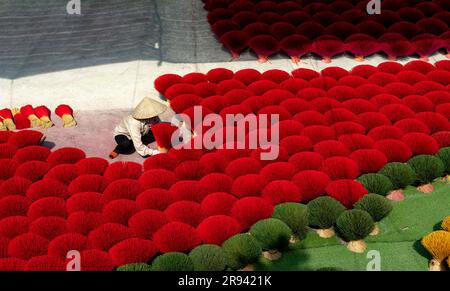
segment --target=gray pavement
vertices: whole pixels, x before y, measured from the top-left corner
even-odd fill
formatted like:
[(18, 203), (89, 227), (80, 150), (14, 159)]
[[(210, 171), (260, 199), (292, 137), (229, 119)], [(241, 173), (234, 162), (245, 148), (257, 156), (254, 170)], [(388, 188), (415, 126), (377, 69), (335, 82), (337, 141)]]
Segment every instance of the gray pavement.
[[(64, 147), (74, 147), (83, 149), (88, 157), (99, 157), (108, 158), (108, 154), (114, 149), (115, 145), (112, 133), (114, 127), (125, 116), (130, 114), (131, 110), (111, 110), (107, 111), (90, 111), (76, 112), (75, 115), (78, 125), (73, 128), (63, 128), (61, 119), (57, 116), (52, 116), (52, 120), (56, 125), (48, 130), (37, 129), (44, 133), (46, 137), (45, 146), (49, 147), (54, 150)], [(113, 161), (129, 161), (142, 162), (145, 160), (136, 153), (129, 155), (121, 155)], [(169, 122), (174, 114), (173, 110), (169, 109), (161, 115), (161, 120)], [(156, 149), (156, 144), (154, 143), (149, 146)]]

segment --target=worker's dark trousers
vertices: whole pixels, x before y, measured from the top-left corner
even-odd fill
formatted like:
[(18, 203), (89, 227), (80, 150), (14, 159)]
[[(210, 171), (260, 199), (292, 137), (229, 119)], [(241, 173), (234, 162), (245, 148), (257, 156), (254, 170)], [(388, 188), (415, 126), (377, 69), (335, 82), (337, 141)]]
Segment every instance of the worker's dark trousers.
[[(115, 135), (115, 140), (117, 143), (117, 145), (114, 151), (120, 154), (131, 154), (135, 152), (135, 148), (133, 142), (127, 136), (123, 135), (117, 135), (116, 137)], [(141, 141), (146, 145), (147, 145), (155, 141), (154, 135), (153, 135), (152, 131), (148, 131), (150, 132), (143, 136), (142, 135)]]

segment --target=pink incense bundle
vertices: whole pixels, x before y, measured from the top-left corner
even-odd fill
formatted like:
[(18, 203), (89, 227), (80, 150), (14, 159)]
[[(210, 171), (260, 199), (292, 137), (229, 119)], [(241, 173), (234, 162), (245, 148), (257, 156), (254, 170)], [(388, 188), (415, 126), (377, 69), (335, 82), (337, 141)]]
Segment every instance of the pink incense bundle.
[(31, 127), (36, 128), (42, 126), (43, 122), (36, 116), (34, 109), (31, 105), (26, 105), (20, 108), (21, 115), (22, 114), (26, 117), (27, 117), (30, 122)]
[(268, 61), (268, 57), (278, 52), (279, 50), (279, 43), (277, 39), (271, 36), (267, 35), (260, 35), (252, 38), (248, 41), (248, 44), (251, 49), (257, 54), (259, 62), (263, 63)]
[(247, 36), (244, 32), (238, 31), (230, 31), (221, 36), (220, 41), (223, 45), (225, 48), (229, 50), (232, 56), (232, 60), (238, 59), (240, 55), (241, 52), (246, 48), (247, 44)]
[(0, 120), (2, 120), (3, 126), (5, 128), (8, 130), (12, 131), (16, 129), (16, 127), (13, 120), (13, 116), (11, 110), (6, 108), (1, 110), (0, 111)]
[(76, 126), (77, 124), (73, 116), (73, 111), (71, 107), (63, 104), (64, 105), (60, 105), (55, 109), (55, 113), (62, 119), (64, 124), (63, 125), (64, 128), (68, 128)]
[(169, 123), (160, 123), (152, 126), (152, 131), (154, 135), (158, 148), (159, 152), (168, 152), (169, 149), (172, 148), (172, 137), (175, 132), (178, 128), (174, 126)]
[(327, 63), (331, 63), (331, 58), (334, 56), (344, 52), (346, 47), (344, 43), (338, 38), (334, 36), (329, 35), (325, 35), (318, 38), (316, 38), (312, 46), (312, 50), (317, 54), (322, 57), (323, 62)]
[(0, 131), (6, 131), (7, 129), (4, 123), (3, 124), (4, 119), (0, 114)]
[(54, 125), (50, 118), (51, 112), (46, 106), (39, 106), (33, 109), (36, 116), (40, 119), (42, 123), (42, 127), (45, 129), (52, 127)]
[(30, 121), (25, 114), (21, 113), (20, 109), (18, 108), (13, 108), (11, 111), (13, 115), (13, 119), (16, 127), (16, 129), (26, 129), (31, 127), (31, 123)]
[(304, 54), (310, 53), (309, 52), (311, 48), (311, 40), (301, 35), (290, 35), (283, 39), (280, 43), (281, 50), (283, 51), (290, 56), (293, 63), (298, 64), (300, 61), (301, 56), (306, 55)]

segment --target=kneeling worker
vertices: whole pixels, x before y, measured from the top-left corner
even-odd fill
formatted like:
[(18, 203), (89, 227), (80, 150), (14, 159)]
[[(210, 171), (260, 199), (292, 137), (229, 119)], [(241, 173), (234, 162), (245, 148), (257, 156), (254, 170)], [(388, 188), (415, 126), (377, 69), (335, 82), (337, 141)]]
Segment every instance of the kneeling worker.
[(130, 154), (135, 151), (144, 157), (155, 155), (160, 153), (158, 150), (152, 149), (146, 146), (155, 141), (151, 128), (154, 125), (161, 122), (160, 118), (158, 116), (167, 110), (167, 106), (162, 103), (147, 97), (139, 103), (132, 114), (124, 118), (114, 130), (114, 138), (118, 146), (110, 153), (109, 157), (112, 159), (116, 158), (119, 154)]

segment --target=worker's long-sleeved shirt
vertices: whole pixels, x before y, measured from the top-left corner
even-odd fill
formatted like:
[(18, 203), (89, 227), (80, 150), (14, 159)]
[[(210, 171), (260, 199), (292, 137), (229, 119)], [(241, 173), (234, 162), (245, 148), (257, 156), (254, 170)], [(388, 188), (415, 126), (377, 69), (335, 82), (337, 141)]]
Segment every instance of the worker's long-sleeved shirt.
[(152, 149), (143, 144), (142, 139), (141, 141), (142, 136), (148, 134), (151, 129), (152, 125), (159, 123), (160, 121), (159, 117), (155, 117), (146, 122), (135, 119), (130, 115), (124, 118), (123, 118), (121, 122), (116, 127), (114, 130), (114, 136), (120, 135), (124, 135), (128, 137), (133, 143), (137, 153), (138, 153), (142, 156), (147, 156), (152, 155)]

